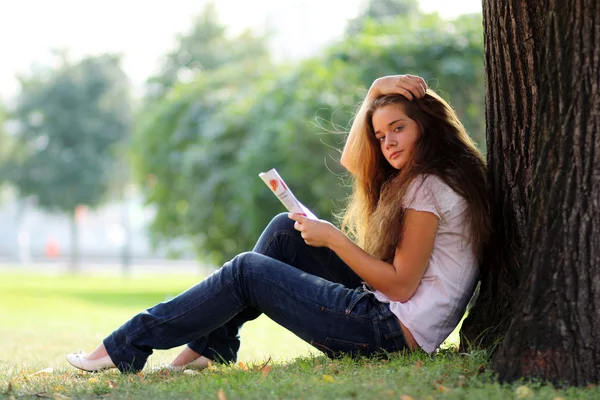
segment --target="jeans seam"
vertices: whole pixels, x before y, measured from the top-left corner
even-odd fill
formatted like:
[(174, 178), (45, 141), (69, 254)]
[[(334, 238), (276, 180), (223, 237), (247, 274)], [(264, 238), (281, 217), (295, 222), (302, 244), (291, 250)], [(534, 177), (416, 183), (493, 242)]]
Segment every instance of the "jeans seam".
[[(296, 293), (299, 297), (317, 307), (321, 308), (321, 310), (336, 314), (341, 316), (342, 315), (356, 319), (363, 320), (370, 320), (369, 316), (363, 317), (359, 317), (354, 315), (350, 315), (345, 313), (341, 313), (327, 308), (322, 304), (318, 303), (314, 301), (310, 298), (300, 294)], [(280, 282), (276, 280), (274, 281), (262, 276), (255, 273), (251, 273), (256, 277), (266, 282), (273, 284), (279, 284)]]
[[(399, 321), (398, 322), (398, 326), (399, 330), (397, 335), (394, 335), (395, 321), (394, 322), (391, 317), (386, 323), (387, 323), (390, 334), (386, 334), (386, 339), (392, 339), (394, 342), (394, 344), (397, 348), (397, 350), (402, 350), (408, 347), (405, 336)], [(397, 316), (396, 318), (394, 314), (394, 316), (397, 321)]]
[(379, 327), (379, 323), (377, 318), (373, 318), (372, 320), (374, 331), (374, 336), (376, 343), (375, 349), (382, 349), (382, 345), (381, 336), (380, 338), (381, 332)]
[[(153, 324), (148, 325), (147, 329), (152, 329), (162, 324), (167, 323), (175, 319), (179, 318), (195, 309), (196, 309), (206, 301), (211, 300), (207, 298), (202, 302), (195, 306), (190, 308), (187, 310), (178, 314), (178, 315), (171, 318), (165, 320), (161, 320)], [(133, 338), (137, 337), (141, 333), (142, 329), (139, 329), (129, 335), (125, 336), (125, 343), (117, 349), (119, 351), (126, 346)], [(236, 278), (234, 277), (222, 286), (227, 286), (234, 282)], [(194, 302), (190, 301), (181, 308), (184, 309)], [(241, 302), (235, 290), (234, 291), (234, 296), (237, 298), (238, 302)]]
[[(327, 266), (329, 264), (322, 261), (320, 256), (316, 255), (312, 250), (311, 246), (307, 244), (307, 249), (316, 260), (331, 279), (328, 279), (333, 282), (336, 282), (336, 277), (332, 275)], [(271, 237), (273, 242), (277, 236), (286, 236), (290, 239), (303, 242), (303, 240), (298, 238), (286, 231), (279, 231), (274, 233)], [(269, 245), (272, 244), (270, 240)]]
[(277, 238), (275, 237), (278, 233), (277, 231), (276, 233), (270, 236), (268, 241), (265, 246), (261, 249), (259, 250), (263, 250), (257, 253), (261, 254), (265, 255), (265, 254), (275, 240)]

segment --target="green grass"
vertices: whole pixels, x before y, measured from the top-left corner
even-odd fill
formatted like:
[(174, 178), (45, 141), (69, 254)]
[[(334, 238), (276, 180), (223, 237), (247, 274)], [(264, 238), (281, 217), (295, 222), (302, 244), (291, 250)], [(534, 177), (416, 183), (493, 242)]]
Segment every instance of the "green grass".
[(86, 399), (121, 398), (127, 399), (206, 398), (273, 398), (381, 398), (399, 399), (403, 395), (424, 399), (460, 399), (553, 398), (577, 399), (600, 398), (599, 388), (556, 390), (550, 386), (532, 384), (519, 388), (519, 384), (501, 386), (487, 368), (487, 357), (484, 352), (460, 353), (445, 351), (433, 357), (420, 353), (391, 355), (388, 360), (364, 359), (356, 360), (344, 359), (332, 361), (265, 317), (247, 324), (241, 332), (242, 342), (238, 365), (212, 366), (209, 370), (188, 374), (150, 371), (151, 367), (171, 360), (179, 350), (157, 351), (150, 359), (147, 367), (142, 373), (125, 375), (112, 371), (96, 374), (81, 372), (67, 365), (64, 354), (79, 349), (90, 350), (115, 328), (137, 312), (178, 293), (195, 283), (200, 277), (188, 276), (161, 276), (125, 279), (104, 276), (86, 277), (21, 275), (0, 273), (0, 398), (82, 398)]

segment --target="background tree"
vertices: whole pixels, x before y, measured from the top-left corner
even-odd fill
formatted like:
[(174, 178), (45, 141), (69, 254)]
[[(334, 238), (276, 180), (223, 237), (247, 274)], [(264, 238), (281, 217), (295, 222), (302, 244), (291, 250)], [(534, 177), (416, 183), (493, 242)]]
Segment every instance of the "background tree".
[(3, 173), (2, 173), (4, 165), (10, 153), (11, 146), (11, 142), (9, 137), (6, 131), (5, 125), (7, 120), (7, 112), (5, 104), (2, 102), (0, 102), (0, 186), (5, 178)]
[[(145, 189), (147, 201), (158, 208), (152, 227), (154, 242), (166, 242), (186, 238), (200, 258), (219, 264), (240, 252), (251, 249), (256, 239), (275, 212), (284, 210), (277, 200), (257, 177), (258, 173), (276, 167), (304, 203), (321, 217), (332, 220), (334, 212), (339, 212), (349, 192), (345, 172), (339, 165), (339, 152), (356, 106), (376, 77), (401, 71), (419, 73), (428, 78), (438, 78), (468, 128), (479, 142), (483, 143), (483, 94), (479, 87), (483, 85), (482, 28), (477, 16), (465, 16), (455, 22), (442, 20), (438, 15), (414, 15), (410, 17), (403, 15), (381, 20), (365, 19), (361, 31), (325, 49), (322, 54), (293, 65), (271, 65), (266, 54), (249, 52), (247, 56), (203, 71), (191, 82), (178, 81), (168, 90), (169, 94), (152, 100), (152, 90), (138, 119), (133, 149), (137, 174)], [(215, 28), (216, 18), (197, 19), (213, 28), (196, 27), (193, 32), (225, 32)], [(236, 48), (236, 39), (224, 36), (218, 49)], [(431, 85), (441, 89), (435, 80), (430, 80)], [(186, 38), (181, 38), (181, 43), (192, 43)], [(218, 41), (214, 34), (209, 41)]]
[(600, 341), (597, 334), (600, 322), (600, 289), (596, 283), (600, 274), (600, 208), (599, 157), (600, 97), (598, 83), (600, 79), (600, 47), (597, 40), (600, 34), (600, 5), (592, 0), (559, 1), (549, 0), (544, 5), (534, 1), (522, 2), (490, 0), (484, 3), (487, 85), (488, 157), (494, 202), (496, 236), (487, 252), (482, 285), (482, 297), (464, 325), (467, 337), (483, 336), (485, 345), (502, 341), (491, 363), (501, 379), (511, 381), (524, 376), (577, 385), (597, 383), (600, 378)]
[(331, 56), (345, 61), (348, 70), (353, 69), (359, 71), (359, 85), (368, 88), (374, 79), (386, 75), (402, 72), (419, 74), (427, 80), (430, 87), (436, 90), (453, 105), (469, 133), (485, 152), (485, 131), (483, 114), (484, 94), (480, 89), (485, 83), (483, 64), (483, 41), (481, 16), (476, 14), (463, 15), (454, 20), (445, 20), (436, 14), (413, 13), (409, 16), (400, 15), (393, 18), (365, 20), (361, 31), (339, 43), (331, 47)]
[(365, 22), (374, 20), (377, 21), (388, 22), (400, 16), (406, 17), (414, 15), (419, 13), (419, 5), (418, 0), (372, 0), (365, 2), (364, 8), (357, 17), (349, 21), (348, 22), (345, 30), (346, 36), (351, 36), (362, 31)]
[[(157, 205), (157, 212), (151, 227), (153, 243), (170, 242), (184, 238), (192, 243), (193, 248), (203, 260), (213, 259), (213, 249), (202, 245), (207, 231), (221, 236), (219, 215), (215, 210), (211, 224), (201, 223), (194, 217), (195, 213), (211, 212), (214, 199), (224, 175), (228, 184), (234, 184), (236, 180), (230, 176), (234, 166), (231, 162), (231, 155), (239, 149), (240, 133), (228, 131), (234, 142), (223, 137), (223, 125), (232, 122), (228, 110), (243, 118), (236, 109), (244, 106), (253, 97), (249, 90), (260, 77), (270, 72), (271, 66), (265, 38), (246, 32), (235, 38), (227, 37), (224, 25), (217, 19), (214, 5), (209, 4), (197, 19), (190, 35), (180, 38), (178, 47), (167, 56), (162, 73), (148, 80), (148, 93), (141, 111), (137, 116), (132, 152), (136, 174), (141, 183), (148, 203)], [(208, 196), (208, 201), (198, 201), (198, 196)]]
[(70, 214), (72, 237), (70, 271), (76, 271), (78, 261), (77, 228), (75, 210), (78, 205), (94, 207), (101, 203), (112, 178), (115, 145), (126, 138), (130, 131), (130, 106), (128, 98), (128, 80), (121, 69), (119, 57), (111, 55), (86, 58), (75, 64), (66, 61), (56, 70), (39, 71), (32, 76), (21, 79), (21, 90), (14, 113), (10, 117), (18, 122), (19, 129), (15, 138), (15, 150), (11, 155), (8, 165), (7, 175), (21, 197), (33, 197), (40, 208)]
[(266, 38), (253, 34), (250, 30), (246, 30), (236, 37), (232, 38), (228, 37), (226, 26), (220, 21), (215, 2), (209, 2), (194, 20), (191, 32), (185, 35), (180, 35), (177, 39), (178, 43), (174, 49), (164, 57), (160, 73), (148, 79), (146, 100), (159, 99), (168, 94), (169, 90), (181, 83), (189, 83), (199, 78), (202, 74), (209, 73), (227, 65), (235, 65), (239, 68), (238, 72), (242, 76), (244, 68), (252, 67), (251, 63), (269, 63), (269, 56)]

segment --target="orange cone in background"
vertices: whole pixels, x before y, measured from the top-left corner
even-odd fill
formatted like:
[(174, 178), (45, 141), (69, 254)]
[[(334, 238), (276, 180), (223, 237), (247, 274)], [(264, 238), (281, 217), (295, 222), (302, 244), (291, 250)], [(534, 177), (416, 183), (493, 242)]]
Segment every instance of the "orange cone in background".
[(60, 254), (60, 246), (58, 240), (55, 239), (57, 238), (51, 237), (46, 241), (45, 252), (46, 257), (54, 259), (58, 258)]

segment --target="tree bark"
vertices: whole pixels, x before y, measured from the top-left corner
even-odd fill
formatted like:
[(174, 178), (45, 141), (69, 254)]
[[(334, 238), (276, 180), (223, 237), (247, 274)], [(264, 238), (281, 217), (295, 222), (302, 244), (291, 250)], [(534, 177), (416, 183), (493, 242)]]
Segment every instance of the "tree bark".
[(539, 134), (533, 144), (533, 176), (530, 194), (524, 201), (528, 204), (526, 220), (528, 243), (524, 257), (525, 273), (513, 319), (503, 341), (495, 355), (492, 364), (501, 379), (511, 381), (524, 376), (575, 385), (583, 385), (600, 382), (600, 54), (600, 6), (597, 0), (548, 0), (547, 5), (546, 32), (539, 65), (540, 87), (539, 109), (533, 129)]
[(484, 255), (481, 271), (481, 286), (479, 297), (476, 304), (463, 324), (461, 342), (464, 349), (471, 346), (491, 347), (502, 338), (508, 327), (516, 294), (523, 274), (522, 268), (523, 246), (527, 242), (526, 217), (533, 162), (532, 146), (538, 133), (534, 123), (538, 102), (538, 92), (537, 72), (539, 68), (536, 55), (544, 36), (543, 29), (545, 17), (542, 6), (536, 0), (488, 0), (483, 2), (484, 43), (486, 79), (486, 119), (487, 159), (493, 206), (493, 234)]

